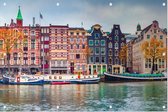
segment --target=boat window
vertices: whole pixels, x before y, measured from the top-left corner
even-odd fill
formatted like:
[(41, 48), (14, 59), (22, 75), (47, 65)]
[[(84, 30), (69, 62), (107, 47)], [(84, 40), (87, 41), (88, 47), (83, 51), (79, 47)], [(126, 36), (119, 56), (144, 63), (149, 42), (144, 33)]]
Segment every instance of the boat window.
[(54, 75), (54, 79), (57, 79), (56, 75), (55, 77)]
[(60, 77), (59, 75), (59, 79), (62, 79), (61, 75)]
[(49, 79), (52, 79), (51, 75), (50, 77), (49, 75)]

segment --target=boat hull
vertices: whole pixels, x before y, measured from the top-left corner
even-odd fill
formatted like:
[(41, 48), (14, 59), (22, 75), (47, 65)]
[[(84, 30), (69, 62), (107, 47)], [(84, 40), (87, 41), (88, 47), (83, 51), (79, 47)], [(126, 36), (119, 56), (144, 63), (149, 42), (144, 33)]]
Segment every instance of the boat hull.
[(30, 80), (30, 79), (26, 81), (22, 81), (16, 82), (16, 80), (14, 78), (3, 76), (3, 84), (16, 85), (43, 85), (44, 84), (44, 80), (42, 79), (35, 79), (31, 80), (33, 79)]
[(68, 84), (72, 84), (69, 82), (63, 82), (59, 81), (61, 82), (57, 81), (59, 82), (51, 82), (52, 85), (61, 85)]
[(148, 77), (143, 78), (135, 77), (130, 77), (124, 76), (114, 75), (106, 73), (104, 74), (105, 76), (105, 82), (129, 82), (144, 81), (160, 81), (167, 80), (167, 77), (154, 77), (146, 78)]
[(44, 80), (37, 80), (39, 81), (35, 81), (25, 82), (10, 82), (7, 84), (16, 85), (43, 85), (44, 84)]
[(100, 82), (100, 78), (95, 78), (93, 79), (80, 79), (82, 80), (78, 79), (76, 80), (71, 80), (71, 83), (74, 84), (98, 84)]

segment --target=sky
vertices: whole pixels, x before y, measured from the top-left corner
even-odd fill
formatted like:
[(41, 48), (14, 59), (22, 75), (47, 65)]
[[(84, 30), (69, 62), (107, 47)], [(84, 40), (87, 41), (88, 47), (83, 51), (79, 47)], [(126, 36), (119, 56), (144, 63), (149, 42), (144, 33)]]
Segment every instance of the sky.
[[(17, 14), (18, 10), (18, 6), (21, 6), (21, 8), (23, 19), (23, 24), (26, 25), (32, 24), (32, 18), (35, 17), (36, 19), (36, 24), (47, 25), (51, 24), (56, 25), (65, 25), (69, 24), (70, 27), (81, 27), (83, 22), (83, 28), (90, 30), (91, 26), (98, 23), (102, 26), (102, 30), (110, 32), (114, 24), (119, 24), (123, 33), (130, 33), (134, 34), (136, 30), (136, 27), (138, 23), (141, 25), (142, 29), (146, 27), (151, 24), (153, 20), (157, 20), (158, 21), (161, 28), (166, 28), (167, 26), (167, 1), (165, 0), (0, 0), (0, 26), (4, 25), (5, 23), (9, 24), (11, 20), (12, 19), (16, 19)], [(40, 20), (39, 15), (40, 12), (43, 16), (43, 18), (44, 19)]]

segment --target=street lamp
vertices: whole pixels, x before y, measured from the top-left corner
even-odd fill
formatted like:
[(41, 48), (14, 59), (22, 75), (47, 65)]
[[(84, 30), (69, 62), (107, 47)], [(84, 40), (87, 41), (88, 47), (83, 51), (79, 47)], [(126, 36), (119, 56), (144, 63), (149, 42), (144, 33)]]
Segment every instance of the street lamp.
[[(163, 57), (167, 54), (165, 52), (161, 55), (163, 55)], [(167, 67), (167, 56), (166, 58), (166, 69)]]

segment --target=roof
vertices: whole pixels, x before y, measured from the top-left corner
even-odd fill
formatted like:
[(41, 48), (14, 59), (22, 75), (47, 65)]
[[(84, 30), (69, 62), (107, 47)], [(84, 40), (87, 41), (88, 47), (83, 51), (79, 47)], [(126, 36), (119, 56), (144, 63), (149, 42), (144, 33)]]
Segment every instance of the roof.
[(19, 8), (17, 16), (17, 20), (23, 20), (20, 8), (20, 5)]
[(141, 33), (145, 32), (145, 33), (151, 28), (152, 24), (143, 29)]
[(70, 27), (69, 30), (84, 30), (84, 28), (78, 27), (80, 28), (76, 27)]

